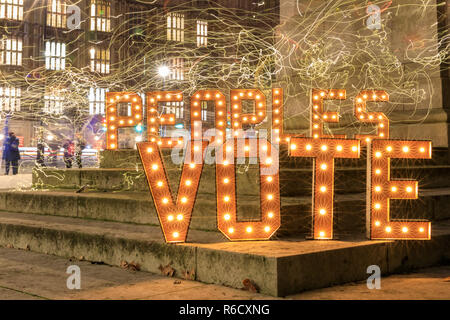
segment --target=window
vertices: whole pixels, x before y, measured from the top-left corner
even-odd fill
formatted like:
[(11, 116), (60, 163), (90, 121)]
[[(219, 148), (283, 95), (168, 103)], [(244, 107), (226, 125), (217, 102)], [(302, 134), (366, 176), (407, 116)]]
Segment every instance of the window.
[(105, 114), (105, 99), (106, 93), (108, 90), (104, 88), (95, 88), (91, 87), (89, 93), (89, 114), (92, 115), (100, 114), (103, 115)]
[(20, 97), (21, 99), (21, 90), (20, 88), (5, 86), (0, 86), (0, 111), (20, 111), (21, 102)]
[(110, 10), (111, 4), (110, 6), (110, 1), (100, 0), (92, 0), (91, 4), (90, 23), (90, 30), (95, 31), (110, 32)]
[(23, 20), (23, 0), (0, 0), (0, 18), (4, 18), (18, 20)]
[(64, 105), (64, 98), (63, 96), (56, 93), (49, 93), (44, 96), (44, 111), (45, 113), (54, 114), (61, 114), (63, 113)]
[(206, 46), (207, 46), (207, 39), (208, 25), (207, 21), (199, 20), (197, 20), (197, 47)]
[(170, 79), (173, 80), (184, 80), (184, 59), (182, 58), (172, 58), (170, 61), (170, 66), (171, 64), (170, 71)]
[(0, 65), (22, 65), (22, 39), (17, 37), (6, 37), (0, 41)]
[(169, 13), (167, 16), (167, 40), (175, 41), (184, 42), (184, 16), (183, 14), (173, 13)]
[(59, 28), (66, 28), (67, 24), (66, 19), (66, 5), (64, 0), (48, 0), (47, 9), (47, 25), (52, 27)]
[(62, 43), (51, 41), (46, 41), (45, 46), (45, 62), (47, 70), (65, 70), (66, 44)]
[(90, 69), (92, 72), (96, 72), (106, 74), (110, 73), (110, 50), (108, 49), (96, 48), (91, 48), (90, 53)]
[(202, 101), (201, 104), (201, 120), (206, 122), (208, 119), (208, 105), (207, 101)]
[(165, 106), (165, 113), (168, 114), (175, 114), (175, 118), (178, 119), (183, 119), (184, 117), (184, 102), (167, 102)]

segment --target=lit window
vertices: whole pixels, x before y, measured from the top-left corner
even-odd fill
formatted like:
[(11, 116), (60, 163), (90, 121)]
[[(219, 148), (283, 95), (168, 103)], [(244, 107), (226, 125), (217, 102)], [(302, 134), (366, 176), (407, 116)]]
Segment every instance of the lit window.
[(100, 114), (103, 115), (105, 114), (105, 96), (107, 91), (108, 93), (108, 89), (102, 88), (95, 88), (91, 87), (89, 93), (89, 114), (92, 115)]
[(165, 106), (165, 114), (175, 114), (175, 118), (179, 119), (183, 119), (184, 117), (184, 102), (180, 101), (176, 102), (167, 102)]
[(61, 95), (57, 93), (49, 93), (44, 96), (44, 111), (45, 113), (54, 114), (61, 114), (63, 113), (64, 105), (64, 97)]
[(103, 73), (105, 74), (110, 73), (110, 50), (108, 49), (96, 48), (91, 48), (90, 51), (90, 70), (93, 72)]
[(0, 86), (0, 111), (20, 111), (21, 95), (21, 90), (20, 88), (5, 86)]
[(184, 42), (184, 16), (183, 14), (173, 13), (169, 13), (167, 16), (167, 40), (177, 41), (182, 42)]
[(208, 119), (208, 106), (207, 101), (202, 101), (201, 104), (201, 117), (202, 121), (207, 121)]
[(19, 20), (23, 20), (23, 0), (0, 0), (0, 18), (3, 19), (5, 18), (10, 19)]
[(22, 39), (17, 37), (8, 37), (0, 40), (0, 64), (5, 65), (22, 65)]
[(208, 25), (207, 21), (198, 20), (197, 23), (197, 47), (206, 46), (207, 46), (207, 37)]
[(93, 0), (91, 1), (90, 24), (90, 30), (95, 31), (110, 32), (110, 8), (111, 6), (110, 1), (100, 0)]
[(66, 44), (52, 41), (46, 41), (45, 46), (45, 62), (47, 70), (64, 70), (65, 68), (66, 48)]
[(47, 6), (47, 25), (52, 27), (59, 28), (66, 28), (67, 23), (66, 22), (66, 5), (64, 0), (49, 0)]
[(170, 61), (170, 79), (173, 80), (184, 80), (184, 59), (182, 58), (172, 58)]

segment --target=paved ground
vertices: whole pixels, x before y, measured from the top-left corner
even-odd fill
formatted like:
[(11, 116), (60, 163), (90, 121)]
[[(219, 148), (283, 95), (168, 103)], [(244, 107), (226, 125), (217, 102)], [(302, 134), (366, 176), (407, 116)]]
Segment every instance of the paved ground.
[[(273, 299), (272, 297), (217, 285), (208, 285), (197, 282), (166, 277), (145, 272), (138, 272), (85, 261), (72, 260), (28, 251), (9, 248), (0, 248), (0, 300), (23, 299), (193, 299), (230, 299), (234, 300), (259, 299)], [(287, 297), (289, 299), (450, 299), (450, 266), (442, 266), (420, 270), (410, 274), (398, 275), (382, 278), (380, 290), (369, 290), (365, 283), (348, 284), (324, 289), (311, 291)], [(66, 281), (69, 276), (66, 272), (69, 265), (79, 265), (81, 272), (81, 290), (71, 290), (67, 289)]]
[(31, 173), (27, 174), (23, 174), (19, 173), (19, 174), (13, 176), (11, 172), (10, 172), (8, 176), (4, 175), (3, 169), (0, 173), (0, 189), (9, 189), (26, 188), (30, 188), (32, 183), (32, 175)]

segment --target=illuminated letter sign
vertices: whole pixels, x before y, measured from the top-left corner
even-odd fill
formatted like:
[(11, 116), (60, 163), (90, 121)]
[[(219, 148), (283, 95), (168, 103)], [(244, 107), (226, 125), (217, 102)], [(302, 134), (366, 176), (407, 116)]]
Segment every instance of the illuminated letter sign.
[[(274, 156), (278, 143), (289, 144), (289, 156), (314, 158), (312, 214), (313, 215), (313, 239), (333, 239), (334, 158), (359, 158), (361, 145), (368, 147), (367, 169), (367, 236), (371, 239), (430, 239), (431, 229), (430, 222), (421, 220), (392, 220), (390, 216), (389, 199), (417, 199), (417, 181), (399, 180), (390, 180), (390, 158), (431, 159), (431, 141), (389, 140), (389, 120), (383, 112), (367, 112), (366, 102), (389, 102), (389, 94), (382, 90), (363, 90), (355, 97), (354, 114), (360, 122), (376, 124), (376, 134), (359, 134), (353, 139), (346, 139), (346, 135), (331, 135), (323, 133), (323, 123), (328, 122), (339, 123), (339, 113), (324, 111), (324, 100), (346, 100), (346, 91), (342, 89), (313, 89), (311, 96), (311, 137), (283, 133), (283, 89), (272, 88), (272, 144), (263, 138), (249, 139), (240, 136), (242, 124), (260, 124), (266, 117), (266, 98), (262, 91), (257, 89), (235, 89), (230, 91), (231, 127), (232, 136), (228, 141), (226, 135), (227, 121), (227, 102), (223, 93), (215, 89), (197, 91), (191, 98), (191, 140), (186, 142), (187, 148), (176, 202), (172, 197), (164, 164), (160, 152), (160, 148), (173, 148), (181, 144), (182, 140), (159, 136), (159, 125), (174, 125), (174, 114), (157, 115), (158, 102), (183, 101), (182, 91), (161, 91), (146, 93), (148, 141), (137, 145), (166, 242), (182, 242), (186, 240), (204, 161), (205, 150), (209, 143), (200, 130), (202, 118), (202, 101), (214, 101), (216, 135), (213, 140), (216, 153), (216, 184), (218, 229), (230, 240), (265, 240), (270, 238), (280, 226), (280, 201), (278, 155)], [(255, 157), (259, 158), (260, 180), (260, 221), (237, 221), (235, 159)], [(118, 128), (141, 125), (143, 117), (142, 99), (138, 94), (129, 92), (107, 92), (106, 97), (107, 149), (118, 149)], [(252, 100), (255, 104), (254, 112), (243, 113), (242, 100)], [(124, 116), (118, 114), (118, 103), (128, 103), (128, 114)]]

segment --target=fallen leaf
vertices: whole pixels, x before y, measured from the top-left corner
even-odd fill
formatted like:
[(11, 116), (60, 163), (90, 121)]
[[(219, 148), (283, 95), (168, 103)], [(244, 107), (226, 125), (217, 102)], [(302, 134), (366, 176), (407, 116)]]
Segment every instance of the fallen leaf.
[(76, 193), (80, 193), (84, 191), (87, 191), (87, 187), (89, 186), (86, 185), (84, 185), (76, 191)]
[(259, 292), (259, 288), (254, 282), (249, 279), (244, 279), (243, 282), (244, 288), (243, 286), (242, 290), (246, 290), (254, 293), (258, 293)]
[(187, 280), (195, 280), (195, 269), (191, 269), (193, 270), (186, 270), (183, 275), (183, 278)]
[(175, 268), (174, 270), (171, 266), (172, 262), (169, 263), (169, 264), (163, 267), (161, 264), (159, 267), (158, 267), (162, 274), (162, 275), (166, 276), (173, 277), (175, 273)]
[(126, 269), (132, 271), (140, 271), (140, 266), (139, 264), (134, 262), (135, 261), (128, 263), (127, 261), (123, 260), (121, 263), (121, 267), (124, 269)]

